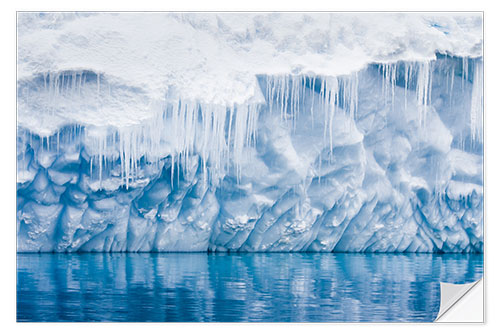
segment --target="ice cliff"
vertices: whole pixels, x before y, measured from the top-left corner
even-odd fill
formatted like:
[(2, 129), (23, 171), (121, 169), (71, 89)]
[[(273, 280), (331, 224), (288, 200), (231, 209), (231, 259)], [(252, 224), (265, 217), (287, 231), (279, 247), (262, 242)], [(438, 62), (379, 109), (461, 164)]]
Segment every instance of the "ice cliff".
[(390, 252), (483, 252), (483, 105), (482, 16), (475, 14), (241, 14), (19, 13), (18, 24), (17, 247), (19, 252), (126, 251), (289, 251)]

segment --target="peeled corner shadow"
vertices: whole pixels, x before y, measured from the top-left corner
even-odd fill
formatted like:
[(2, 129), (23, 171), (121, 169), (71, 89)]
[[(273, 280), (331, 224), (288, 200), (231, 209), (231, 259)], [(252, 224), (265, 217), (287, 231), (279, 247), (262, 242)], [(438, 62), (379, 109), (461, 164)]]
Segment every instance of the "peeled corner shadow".
[(459, 284), (440, 282), (440, 307), (439, 312), (434, 322), (469, 322), (466, 318), (462, 321), (449, 320), (445, 320), (445, 315), (451, 313), (457, 304), (467, 302), (465, 296), (469, 294), (474, 288), (479, 288), (482, 286), (483, 278), (478, 280), (471, 283)]

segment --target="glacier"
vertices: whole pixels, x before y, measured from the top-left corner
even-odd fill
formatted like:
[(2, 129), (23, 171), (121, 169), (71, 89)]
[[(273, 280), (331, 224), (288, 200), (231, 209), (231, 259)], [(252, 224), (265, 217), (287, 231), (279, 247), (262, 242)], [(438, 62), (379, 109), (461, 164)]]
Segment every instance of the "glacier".
[(270, 251), (359, 252), (483, 252), (483, 93), (482, 20), (481, 14), (320, 13), (18, 13), (17, 252), (33, 252)]

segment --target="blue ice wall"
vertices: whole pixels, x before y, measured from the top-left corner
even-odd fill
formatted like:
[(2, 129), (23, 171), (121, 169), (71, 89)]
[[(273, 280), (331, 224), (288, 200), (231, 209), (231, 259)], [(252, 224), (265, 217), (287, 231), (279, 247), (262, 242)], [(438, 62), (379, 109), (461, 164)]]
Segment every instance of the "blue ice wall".
[[(166, 103), (154, 122), (124, 130), (109, 126), (104, 132), (77, 124), (67, 124), (45, 137), (18, 126), (17, 147), (17, 248), (19, 252), (127, 251), (136, 252), (163, 251), (245, 251), (430, 252), (483, 252), (482, 60), (438, 55), (434, 61), (373, 64), (351, 75), (339, 77), (279, 75), (257, 77), (264, 100), (251, 105), (222, 107), (180, 101)], [(39, 77), (19, 85), (18, 93), (21, 103), (30, 103), (46, 92), (41, 87), (64, 81), (68, 87), (84, 74), (64, 72), (56, 75), (59, 79)], [(99, 77), (89, 72), (82, 82), (95, 85)], [(60, 84), (53, 94), (65, 95)], [(135, 92), (122, 88), (129, 96)]]

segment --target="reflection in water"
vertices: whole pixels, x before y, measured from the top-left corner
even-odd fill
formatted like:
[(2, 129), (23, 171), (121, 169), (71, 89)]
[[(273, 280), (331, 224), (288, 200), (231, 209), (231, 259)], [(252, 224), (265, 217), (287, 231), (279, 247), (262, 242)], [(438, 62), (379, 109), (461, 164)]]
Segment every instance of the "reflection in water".
[(194, 253), (164, 253), (160, 254), (17, 254), (17, 316), (19, 321), (200, 321), (261, 321), (265, 322), (284, 321), (302, 322), (321, 321), (432, 321), (439, 311), (440, 293), (439, 281), (453, 283), (468, 283), (483, 277), (483, 255), (384, 254), (285, 253), (221, 254)]

